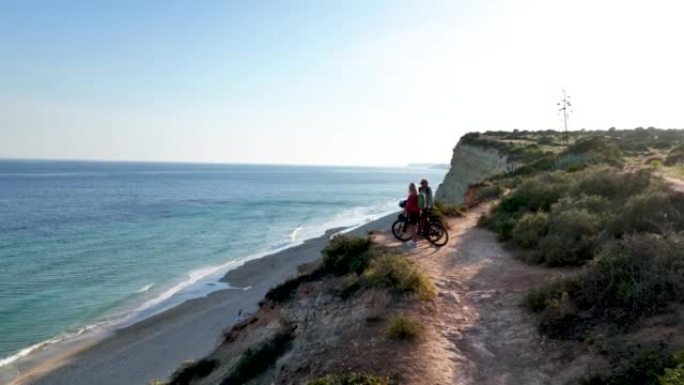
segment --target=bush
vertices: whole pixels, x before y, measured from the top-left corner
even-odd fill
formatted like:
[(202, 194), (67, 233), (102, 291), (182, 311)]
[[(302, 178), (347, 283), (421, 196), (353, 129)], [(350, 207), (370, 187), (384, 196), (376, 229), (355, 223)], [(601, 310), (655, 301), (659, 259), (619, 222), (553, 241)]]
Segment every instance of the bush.
[(435, 289), (431, 281), (410, 262), (402, 256), (394, 254), (383, 254), (373, 259), (363, 275), (368, 284), (374, 287), (385, 287), (398, 294), (417, 294), (421, 299), (430, 300), (434, 298), (435, 294)]
[(242, 355), (235, 366), (230, 373), (221, 383), (221, 385), (235, 385), (242, 384), (258, 376), (270, 367), (274, 365), (277, 359), (290, 348), (292, 340), (294, 339), (294, 331), (290, 328), (286, 328), (278, 333), (270, 339), (255, 348), (248, 348)]
[(617, 169), (612, 167), (599, 167), (597, 168), (590, 168), (579, 174), (570, 195), (597, 195), (612, 200), (624, 200), (633, 195), (644, 191), (651, 185), (651, 175), (649, 170), (642, 170), (635, 172), (624, 173)]
[(342, 275), (352, 272), (359, 274), (366, 268), (371, 256), (369, 251), (372, 243), (370, 237), (356, 237), (340, 235), (333, 238), (323, 250), (323, 262), (326, 269), (333, 273)]
[(573, 143), (562, 155), (571, 155), (583, 157), (586, 161), (586, 163), (592, 164), (603, 163), (615, 165), (619, 165), (622, 160), (622, 152), (616, 142), (609, 138), (602, 136), (590, 136), (588, 137), (580, 138)]
[(671, 193), (665, 191), (661, 189), (652, 189), (630, 197), (625, 204), (620, 215), (612, 223), (609, 228), (613, 236), (619, 237), (626, 233), (646, 232), (661, 233), (677, 229), (681, 227), (681, 215), (674, 205), (671, 199)]
[(166, 385), (185, 385), (190, 384), (191, 381), (195, 379), (200, 379), (206, 377), (218, 366), (218, 361), (209, 359), (203, 359), (196, 362), (191, 362), (185, 363), (182, 367), (172, 374), (171, 378)]
[(578, 196), (566, 197), (561, 199), (551, 207), (553, 212), (562, 212), (570, 210), (585, 210), (592, 214), (609, 215), (609, 212), (612, 210), (611, 203), (608, 199), (597, 195), (586, 195), (582, 194)]
[(314, 281), (320, 279), (325, 273), (325, 269), (319, 268), (308, 274), (302, 274), (296, 277), (291, 278), (280, 284), (270, 289), (265, 295), (265, 299), (277, 303), (281, 303), (290, 299), (294, 294), (299, 286), (304, 283)]
[(601, 221), (599, 216), (591, 214), (585, 210), (572, 209), (552, 212), (548, 220), (548, 235), (539, 241), (539, 248), (543, 254), (543, 262), (553, 266), (576, 265), (591, 259), (593, 255), (597, 235), (601, 229)]
[(619, 240), (609, 242), (599, 253), (595, 260), (576, 276), (562, 279), (528, 293), (525, 302), (530, 311), (542, 314), (541, 322), (542, 330), (550, 334), (564, 334), (565, 330), (558, 330), (570, 315), (567, 308), (574, 308), (584, 313), (584, 321), (591, 322), (592, 318), (616, 321), (631, 321), (642, 315), (664, 307), (673, 301), (684, 302), (684, 238), (679, 235), (638, 234)]
[(389, 339), (408, 340), (415, 339), (419, 335), (420, 331), (420, 326), (414, 321), (409, 319), (402, 315), (400, 315), (392, 319), (387, 330), (387, 336)]
[(369, 373), (350, 373), (352, 374), (340, 375), (330, 375), (309, 381), (307, 385), (390, 385), (389, 377), (383, 377)]
[(539, 240), (546, 234), (548, 226), (548, 214), (541, 212), (536, 212), (532, 213), (525, 213), (517, 222), (511, 232), (512, 241), (519, 246), (527, 249), (534, 248), (538, 245)]
[(567, 182), (564, 176), (558, 173), (551, 173), (527, 180), (523, 182), (508, 196), (503, 198), (499, 204), (492, 211), (491, 216), (482, 219), (481, 224), (485, 224), (491, 229), (497, 232), (500, 240), (507, 240), (511, 238), (514, 229), (517, 222), (526, 212), (549, 211), (551, 205), (563, 196), (564, 192), (567, 188)]
[(567, 187), (566, 182), (564, 177), (556, 173), (552, 173), (536, 178), (530, 179), (522, 183), (512, 194), (501, 201), (499, 208), (502, 212), (513, 213), (524, 211), (537, 211), (539, 210), (548, 211), (553, 203), (554, 203), (563, 196)]
[[(621, 348), (608, 354), (610, 369), (605, 373), (595, 374), (579, 381), (581, 385), (631, 385), (635, 384), (644, 385), (655, 385), (662, 384), (661, 376), (666, 375), (666, 368), (670, 368), (674, 366), (675, 362), (673, 357), (666, 351), (662, 348), (642, 348), (638, 346), (634, 346), (626, 348)], [(683, 383), (676, 383), (680, 385)]]
[(659, 385), (680, 385), (684, 384), (684, 352), (678, 354), (673, 356), (675, 366), (669, 368), (665, 368), (665, 374), (659, 378)]
[(651, 177), (649, 170), (626, 173), (612, 167), (591, 167), (575, 173), (556, 171), (529, 178), (519, 185), (492, 210), (491, 215), (481, 218), (480, 224), (496, 231), (500, 240), (511, 240), (517, 245), (528, 250), (522, 257), (529, 262), (556, 265), (577, 265), (592, 259), (597, 247), (601, 242), (638, 231), (663, 232), (684, 229), (684, 219), (679, 213), (684, 207), (684, 199), (676, 199)]

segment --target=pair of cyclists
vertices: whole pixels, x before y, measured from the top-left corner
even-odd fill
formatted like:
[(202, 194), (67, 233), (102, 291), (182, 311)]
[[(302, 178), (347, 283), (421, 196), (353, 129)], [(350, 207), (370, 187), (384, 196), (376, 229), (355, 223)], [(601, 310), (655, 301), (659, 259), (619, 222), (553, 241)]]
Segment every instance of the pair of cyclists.
[(418, 232), (418, 223), (424, 223), (429, 215), (430, 210), (434, 207), (434, 202), (432, 190), (427, 179), (422, 179), (420, 183), (420, 188), (416, 187), (415, 183), (410, 183), (405, 208), (409, 224), (409, 232), (411, 235), (411, 239), (407, 244), (409, 248), (417, 248)]

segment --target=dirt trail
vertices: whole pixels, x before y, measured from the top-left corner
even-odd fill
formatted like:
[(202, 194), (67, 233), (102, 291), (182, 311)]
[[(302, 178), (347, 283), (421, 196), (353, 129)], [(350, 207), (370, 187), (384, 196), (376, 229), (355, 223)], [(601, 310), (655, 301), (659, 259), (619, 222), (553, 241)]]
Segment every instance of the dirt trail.
[(676, 192), (680, 193), (684, 193), (684, 181), (680, 179), (675, 178), (662, 175), (663, 178), (668, 185)]
[(539, 335), (533, 320), (520, 306), (521, 299), (529, 288), (561, 273), (560, 270), (531, 266), (519, 262), (497, 242), (495, 233), (476, 227), (477, 219), (488, 207), (472, 209), (465, 217), (451, 221), (450, 240), (448, 245), (440, 249), (431, 248), (425, 241), (410, 257), (421, 265), (434, 280), (439, 293), (435, 303), (435, 313), (420, 316), (427, 326), (426, 341), (415, 353), (415, 359), (423, 361), (426, 376), (435, 384), (509, 384), (514, 385), (563, 384), (573, 375), (567, 365), (561, 365), (558, 349)]

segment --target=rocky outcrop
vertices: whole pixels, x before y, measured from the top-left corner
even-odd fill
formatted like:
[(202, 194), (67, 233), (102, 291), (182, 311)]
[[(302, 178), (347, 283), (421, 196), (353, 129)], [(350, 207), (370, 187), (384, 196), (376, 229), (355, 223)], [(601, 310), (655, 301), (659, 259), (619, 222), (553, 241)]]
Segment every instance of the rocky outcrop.
[(454, 149), (450, 168), (443, 181), (438, 188), (436, 195), (437, 199), (450, 203), (457, 204), (463, 203), (465, 194), (469, 185), (475, 183), (481, 182), (486, 178), (501, 173), (511, 171), (521, 166), (522, 163), (510, 161), (508, 156), (495, 147), (469, 143), (464, 143), (463, 137)]

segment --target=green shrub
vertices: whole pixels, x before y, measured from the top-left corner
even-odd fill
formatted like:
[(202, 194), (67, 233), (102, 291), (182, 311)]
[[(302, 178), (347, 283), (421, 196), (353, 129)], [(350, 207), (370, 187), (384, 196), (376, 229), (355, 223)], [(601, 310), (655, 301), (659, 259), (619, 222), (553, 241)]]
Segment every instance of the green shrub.
[(275, 364), (276, 360), (289, 349), (294, 338), (294, 331), (290, 328), (286, 328), (278, 333), (270, 339), (258, 346), (253, 348), (248, 348), (242, 355), (235, 366), (229, 374), (220, 384), (223, 385), (235, 385), (242, 384), (258, 376)]
[(648, 232), (661, 233), (679, 229), (681, 221), (681, 214), (675, 207), (671, 199), (671, 193), (667, 192), (662, 189), (658, 189), (652, 188), (647, 191), (633, 196), (628, 199), (621, 211), (621, 215), (616, 216), (609, 229), (614, 236), (619, 237), (626, 233)]
[(390, 385), (389, 377), (384, 377), (369, 373), (350, 373), (352, 374), (338, 375), (330, 375), (309, 381), (307, 385)]
[(391, 320), (387, 330), (387, 336), (389, 339), (404, 340), (408, 340), (415, 339), (419, 335), (420, 331), (420, 327), (417, 322), (410, 319), (402, 315), (399, 315)]
[(537, 211), (539, 210), (548, 211), (553, 203), (562, 197), (567, 187), (566, 182), (563, 177), (558, 174), (544, 174), (543, 176), (531, 179), (524, 182), (511, 194), (502, 200), (499, 206), (499, 210), (508, 213), (514, 213), (524, 211)]
[[(557, 328), (563, 326), (569, 315), (567, 308), (575, 308), (584, 313), (585, 321), (589, 322), (593, 319), (602, 319), (614, 321), (631, 321), (642, 315), (664, 307), (669, 303), (684, 301), (684, 238), (679, 235), (638, 234), (610, 242), (602, 248), (595, 260), (576, 276), (559, 280), (528, 293), (525, 303), (531, 311), (541, 314), (541, 322), (542, 330), (550, 334), (562, 334), (566, 332)], [(559, 306), (564, 303), (563, 309)]]
[(481, 221), (488, 227), (497, 233), (500, 240), (507, 240), (511, 238), (514, 229), (517, 221), (527, 212), (548, 211), (553, 203), (562, 197), (567, 187), (567, 181), (564, 176), (558, 173), (552, 173), (525, 180), (509, 195), (503, 198), (499, 204), (492, 210), (491, 215)]
[[(662, 184), (655, 182), (648, 171), (626, 173), (612, 167), (591, 167), (573, 174), (556, 171), (529, 178), (519, 185), (492, 210), (491, 214), (481, 219), (480, 223), (497, 232), (500, 240), (511, 240), (516, 244), (528, 250), (522, 257), (529, 262), (553, 265), (577, 265), (592, 259), (596, 249), (601, 242), (638, 231), (665, 232), (675, 230), (684, 230), (684, 218), (678, 213), (684, 210), (684, 198), (677, 200), (664, 191)], [(547, 217), (538, 213), (548, 213)]]
[(631, 346), (631, 347), (615, 349), (616, 351), (609, 352), (608, 356), (610, 368), (604, 373), (591, 375), (579, 381), (581, 385), (655, 385), (662, 384), (660, 377), (665, 375), (666, 369), (672, 367), (675, 363), (673, 358), (664, 348), (642, 348), (638, 346)]
[(281, 303), (289, 300), (294, 294), (299, 286), (304, 283), (314, 281), (319, 279), (325, 275), (325, 269), (319, 268), (308, 274), (302, 274), (296, 277), (291, 278), (280, 284), (270, 289), (265, 295), (265, 300), (271, 301), (277, 303)]
[(665, 368), (665, 374), (659, 377), (659, 385), (680, 385), (684, 384), (684, 352), (682, 352), (673, 356), (675, 366), (669, 368)]
[(185, 385), (190, 384), (191, 381), (195, 379), (200, 379), (209, 375), (218, 365), (218, 361), (209, 359), (203, 359), (196, 362), (187, 362), (182, 367), (172, 374), (171, 378), (166, 385)]
[(548, 169), (563, 170), (569, 172), (574, 172), (579, 171), (584, 169), (590, 165), (592, 159), (584, 155), (566, 154), (568, 153), (557, 156), (553, 160), (553, 166)]
[(611, 209), (611, 202), (606, 198), (596, 195), (588, 195), (580, 194), (582, 195), (570, 197), (564, 197), (552, 206), (552, 211), (557, 212), (562, 212), (570, 210), (584, 210), (590, 212), (588, 213), (605, 215), (609, 213)]
[(370, 250), (372, 243), (370, 237), (355, 237), (344, 235), (339, 235), (330, 240), (329, 244), (323, 249), (323, 262), (326, 269), (333, 273), (342, 275), (352, 272), (359, 274), (365, 269), (371, 257)]
[(552, 154), (548, 154), (530, 163), (520, 167), (507, 174), (505, 174), (506, 176), (521, 177), (533, 175), (543, 171), (550, 171), (558, 169), (557, 164), (557, 156)]
[(548, 214), (543, 212), (533, 212), (524, 214), (517, 222), (512, 230), (511, 234), (512, 241), (519, 246), (528, 249), (536, 247), (540, 239), (546, 234), (548, 226)]
[(548, 234), (539, 241), (539, 248), (543, 255), (543, 260), (546, 264), (554, 266), (576, 265), (591, 259), (593, 255), (597, 235), (601, 229), (601, 220), (599, 216), (591, 214), (585, 210), (572, 209), (552, 212), (548, 220)]
[(368, 284), (373, 287), (381, 287), (388, 288), (392, 291), (398, 294), (417, 294), (421, 299), (430, 300), (434, 298), (435, 294), (435, 289), (430, 279), (417, 269), (414, 264), (406, 259), (402, 256), (394, 254), (383, 254), (373, 259), (363, 275)]
[(611, 167), (595, 167), (588, 169), (577, 175), (577, 179), (571, 192), (572, 195), (597, 195), (612, 200), (623, 200), (635, 194), (645, 191), (651, 185), (651, 175), (649, 170), (642, 170), (635, 172), (622, 172), (618, 169)]
[(602, 163), (615, 165), (619, 165), (622, 160), (622, 152), (616, 142), (610, 138), (602, 136), (590, 136), (577, 139), (562, 155), (571, 155), (584, 157), (586, 163), (593, 164)]

